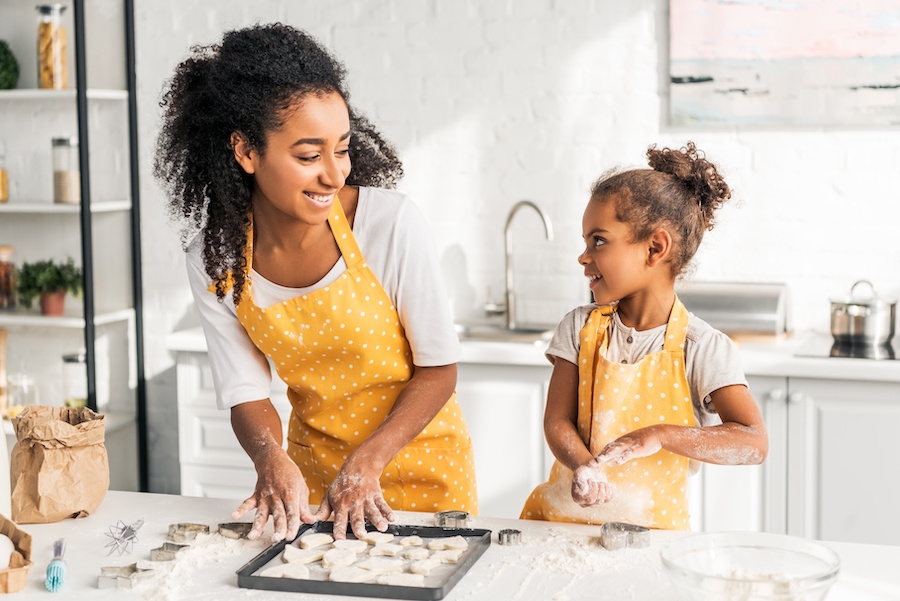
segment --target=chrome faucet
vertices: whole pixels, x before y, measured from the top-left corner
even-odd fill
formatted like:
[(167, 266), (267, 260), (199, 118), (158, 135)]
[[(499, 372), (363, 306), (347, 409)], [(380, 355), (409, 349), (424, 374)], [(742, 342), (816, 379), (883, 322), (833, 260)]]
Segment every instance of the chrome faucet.
[(516, 203), (509, 211), (504, 230), (505, 244), (505, 306), (499, 307), (496, 312), (505, 314), (505, 322), (506, 328), (511, 330), (517, 328), (516, 301), (512, 257), (512, 236), (510, 226), (515, 214), (524, 207), (532, 207), (542, 219), (547, 241), (553, 241), (552, 226), (548, 215), (534, 202), (527, 200), (523, 200)]

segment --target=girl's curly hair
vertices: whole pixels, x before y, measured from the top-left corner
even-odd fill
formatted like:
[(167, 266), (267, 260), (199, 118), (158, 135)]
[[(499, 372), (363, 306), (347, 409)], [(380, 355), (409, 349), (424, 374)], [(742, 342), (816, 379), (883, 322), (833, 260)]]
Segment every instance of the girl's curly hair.
[[(283, 112), (307, 95), (339, 94), (347, 103), (346, 71), (342, 64), (306, 32), (278, 23), (225, 32), (220, 44), (191, 47), (191, 55), (178, 65), (166, 86), (160, 105), (163, 109), (161, 132), (157, 141), (154, 174), (166, 189), (170, 218), (179, 223), (182, 242), (185, 246), (198, 230), (203, 234), (203, 265), (215, 285), (220, 302), (233, 284), (235, 305), (239, 302), (245, 283), (246, 258), (244, 252), (250, 220), (253, 177), (245, 173), (234, 158), (231, 142), (232, 132), (240, 132), (256, 152), (264, 154), (269, 133), (283, 125)], [(352, 133), (349, 149), (352, 169), (346, 184), (393, 188), (404, 173), (396, 152), (369, 121), (348, 106)]]
[(714, 213), (731, 195), (731, 191), (714, 164), (708, 161), (692, 142), (688, 142), (685, 148), (675, 150), (667, 148), (657, 149), (655, 144), (646, 151), (651, 169), (636, 169), (602, 176), (591, 188), (592, 199), (605, 199), (615, 195), (617, 219), (630, 225), (634, 241), (645, 241), (657, 228), (665, 228), (673, 238), (673, 252), (670, 261), (670, 267), (673, 277), (677, 277), (684, 272), (697, 250), (705, 232), (714, 228)]

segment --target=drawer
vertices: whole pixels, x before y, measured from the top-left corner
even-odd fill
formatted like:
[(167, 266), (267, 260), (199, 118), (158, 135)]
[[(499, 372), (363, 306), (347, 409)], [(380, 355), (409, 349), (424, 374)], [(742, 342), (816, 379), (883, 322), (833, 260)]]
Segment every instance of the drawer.
[(236, 499), (235, 508), (253, 493), (256, 482), (256, 472), (252, 469), (233, 467), (229, 468), (221, 467), (197, 466), (181, 464), (181, 494), (187, 496), (193, 496), (228, 499)]

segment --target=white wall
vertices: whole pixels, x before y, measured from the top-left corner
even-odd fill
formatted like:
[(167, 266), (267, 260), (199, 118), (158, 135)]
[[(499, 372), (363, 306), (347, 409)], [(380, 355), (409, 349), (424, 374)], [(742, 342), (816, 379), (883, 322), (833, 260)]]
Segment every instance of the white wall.
[(353, 104), (375, 121), (400, 150), (408, 174), (400, 187), (414, 197), (431, 221), (454, 311), (458, 317), (478, 316), (489, 285), (498, 301), (503, 283), (503, 223), (511, 204), (526, 197), (539, 203), (551, 216), (557, 238), (548, 244), (535, 214), (520, 212), (513, 226), (520, 319), (552, 323), (588, 297), (576, 256), (580, 251), (580, 221), (590, 183), (611, 166), (644, 166), (643, 152), (652, 143), (677, 147), (692, 139), (721, 167), (736, 196), (720, 213), (717, 228), (708, 234), (696, 259), (695, 280), (787, 282), (791, 295), (791, 326), (828, 332), (829, 298), (846, 293), (855, 280), (868, 277), (883, 294), (900, 294), (900, 245), (894, 244), (900, 197), (894, 179), (900, 159), (900, 129), (675, 129), (667, 126), (667, 2), (663, 0), (248, 0), (136, 0), (136, 15), (141, 159), (146, 345), (151, 430), (151, 488), (158, 491), (177, 491), (173, 359), (163, 345), (166, 333), (196, 324), (176, 236), (165, 218), (163, 199), (150, 174), (161, 86), (191, 44), (215, 42), (225, 29), (278, 20), (307, 29), (336, 52), (349, 69)]

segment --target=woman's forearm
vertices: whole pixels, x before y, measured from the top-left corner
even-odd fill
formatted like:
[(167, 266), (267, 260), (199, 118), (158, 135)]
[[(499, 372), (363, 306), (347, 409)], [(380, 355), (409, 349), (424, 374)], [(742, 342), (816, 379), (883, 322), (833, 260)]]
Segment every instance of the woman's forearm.
[(356, 466), (368, 467), (381, 473), (386, 465), (436, 417), (455, 391), (457, 376), (457, 364), (435, 367), (417, 367), (382, 424), (349, 456), (347, 463)]
[(282, 425), (280, 417), (269, 399), (265, 399), (257, 401), (242, 403), (231, 408), (231, 419), (232, 427), (239, 442), (255, 465), (270, 452), (277, 449), (282, 449)]

